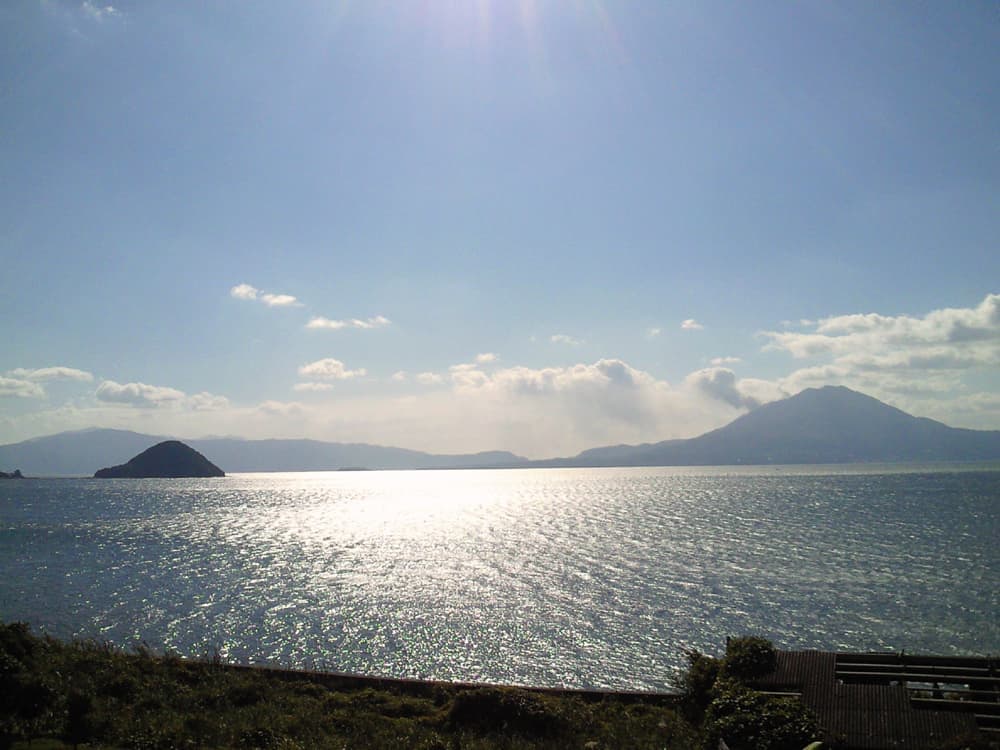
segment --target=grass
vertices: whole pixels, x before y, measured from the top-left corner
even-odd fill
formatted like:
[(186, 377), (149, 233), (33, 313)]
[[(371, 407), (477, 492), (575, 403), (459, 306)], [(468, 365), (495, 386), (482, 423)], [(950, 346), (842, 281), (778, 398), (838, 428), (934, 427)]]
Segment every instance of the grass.
[(279, 670), (242, 668), (213, 661), (189, 661), (173, 655), (156, 655), (143, 648), (130, 653), (104, 644), (86, 641), (67, 643), (32, 634), (24, 624), (0, 624), (0, 748), (60, 749), (73, 747), (166, 750), (186, 748), (272, 748), (276, 750), (323, 748), (527, 749), (532, 748), (630, 748), (687, 749), (699, 745), (699, 732), (665, 699), (635, 700), (607, 694), (583, 695), (564, 692), (361, 679)]

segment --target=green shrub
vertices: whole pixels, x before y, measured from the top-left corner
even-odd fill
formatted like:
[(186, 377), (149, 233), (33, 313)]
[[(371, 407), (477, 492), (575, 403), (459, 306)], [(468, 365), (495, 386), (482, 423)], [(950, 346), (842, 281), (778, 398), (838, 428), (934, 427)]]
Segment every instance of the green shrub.
[(695, 649), (691, 649), (684, 652), (688, 662), (688, 668), (681, 672), (671, 681), (672, 686), (681, 694), (681, 705), (686, 715), (694, 721), (699, 721), (712, 698), (712, 689), (718, 677), (721, 665), (720, 660), (702, 653)]
[(799, 699), (769, 697), (754, 691), (735, 681), (722, 679), (715, 684), (715, 695), (706, 712), (704, 723), (704, 746), (706, 750), (716, 750), (720, 739), (724, 739), (732, 750), (799, 750), (819, 735), (818, 726), (814, 716)]
[(722, 673), (727, 677), (742, 681), (750, 681), (764, 676), (774, 671), (776, 667), (776, 651), (772, 643), (766, 639), (754, 636), (728, 639)]

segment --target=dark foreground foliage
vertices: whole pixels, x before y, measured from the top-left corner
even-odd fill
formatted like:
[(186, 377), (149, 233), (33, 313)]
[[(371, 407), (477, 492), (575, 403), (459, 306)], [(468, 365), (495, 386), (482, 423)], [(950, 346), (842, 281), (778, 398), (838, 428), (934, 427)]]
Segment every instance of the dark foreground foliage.
[(701, 742), (698, 730), (668, 705), (557, 693), (543, 693), (507, 688), (473, 689), (426, 683), (401, 684), (327, 679), (320, 675), (236, 668), (210, 661), (190, 661), (171, 656), (154, 656), (144, 649), (129, 654), (108, 645), (89, 642), (66, 643), (33, 635), (24, 624), (0, 624), (0, 750), (13, 747), (56, 749), (72, 747), (171, 750), (186, 748), (228, 748), (288, 750), (319, 748), (418, 748), (429, 750), (505, 748), (693, 748)]
[(679, 708), (688, 720), (701, 727), (702, 747), (708, 750), (716, 750), (722, 738), (732, 750), (798, 750), (821, 735), (815, 717), (799, 699), (768, 697), (749, 688), (746, 684), (773, 671), (776, 665), (776, 652), (772, 644), (764, 638), (749, 636), (729, 639), (725, 657), (720, 659), (692, 650), (686, 651), (689, 667), (675, 678), (674, 685), (679, 694)]
[(705, 714), (705, 735), (703, 746), (712, 750), (718, 747), (720, 739), (724, 739), (732, 750), (801, 750), (807, 743), (818, 738), (819, 731), (814, 715), (796, 698), (779, 698), (766, 696), (732, 680), (719, 680), (714, 689), (714, 697)]
[(722, 666), (722, 671), (725, 676), (731, 679), (743, 682), (750, 681), (772, 673), (777, 665), (777, 656), (775, 648), (771, 642), (763, 638), (754, 636), (727, 639), (726, 653)]

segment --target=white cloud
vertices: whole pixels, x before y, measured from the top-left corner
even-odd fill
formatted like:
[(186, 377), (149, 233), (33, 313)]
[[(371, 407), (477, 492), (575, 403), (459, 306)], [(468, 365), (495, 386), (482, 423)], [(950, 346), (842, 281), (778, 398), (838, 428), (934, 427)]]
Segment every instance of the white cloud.
[(806, 358), (822, 355), (843, 356), (878, 355), (889, 349), (897, 356), (904, 354), (959, 355), (968, 367), (977, 364), (996, 364), (1000, 355), (1000, 294), (989, 294), (976, 308), (949, 308), (933, 311), (921, 318), (907, 315), (887, 316), (873, 313), (843, 315), (826, 318), (813, 323), (814, 331), (806, 333), (775, 331), (761, 333), (770, 340), (765, 349), (788, 351), (795, 358)]
[(298, 370), (299, 375), (308, 378), (316, 378), (326, 380), (342, 380), (365, 376), (366, 369), (348, 370), (340, 360), (332, 358), (326, 358), (301, 366)]
[(732, 370), (720, 367), (701, 369), (688, 375), (685, 379), (685, 385), (701, 392), (710, 398), (722, 401), (738, 409), (755, 409), (763, 402), (780, 398), (787, 394), (766, 381), (753, 381), (749, 388), (745, 387), (745, 381), (739, 381)]
[(301, 307), (302, 305), (294, 296), (286, 294), (266, 293), (262, 292), (257, 288), (245, 283), (241, 283), (230, 288), (230, 296), (237, 299), (252, 301), (257, 301), (269, 307)]
[(768, 380), (752, 378), (740, 378), (736, 383), (736, 389), (741, 396), (746, 399), (752, 399), (761, 404), (779, 400), (789, 396), (793, 394), (779, 383)]
[(310, 329), (323, 329), (338, 330), (347, 328), (366, 329), (371, 329), (388, 326), (392, 322), (381, 314), (367, 319), (356, 319), (334, 320), (319, 316), (311, 319), (305, 326)]
[(26, 380), (21, 379), (4, 377), (0, 376), (0, 397), (7, 396), (11, 396), (21, 398), (43, 398), (45, 395), (44, 389), (36, 383)]
[(293, 390), (301, 392), (320, 392), (333, 390), (335, 386), (331, 383), (315, 382), (309, 381), (311, 382), (304, 382), (293, 385)]
[(693, 319), (686, 319), (681, 323), (680, 328), (684, 330), (702, 330), (704, 326)]
[(742, 361), (741, 357), (729, 356), (724, 357), (717, 357), (710, 360), (710, 364), (714, 366), (722, 366), (730, 364), (736, 364)]
[(98, 387), (95, 394), (98, 400), (107, 403), (118, 404), (146, 408), (155, 408), (180, 404), (185, 398), (185, 394), (181, 391), (172, 388), (131, 382), (122, 384), (109, 380), (104, 380)]
[(421, 372), (416, 375), (415, 378), (417, 382), (423, 385), (433, 385), (442, 383), (444, 379), (441, 375), (431, 372)]
[(565, 334), (555, 334), (550, 337), (550, 341), (553, 343), (565, 344), (574, 346), (582, 344), (582, 340), (573, 337)]
[(404, 382), (408, 379), (408, 375), (406, 371), (396, 371), (391, 377), (391, 380), (395, 382)]
[[(450, 391), (432, 391), (418, 399), (406, 401), (405, 408), (411, 412), (426, 408), (425, 427), (410, 426), (410, 438), (420, 435), (434, 441), (463, 436), (441, 447), (445, 450), (480, 450), (489, 445), (535, 456), (569, 455), (589, 447), (619, 443), (636, 443), (691, 436), (717, 427), (742, 413), (748, 405), (765, 401), (763, 384), (748, 388), (746, 381), (734, 379), (727, 384), (739, 397), (724, 390), (704, 387), (694, 378), (676, 387), (619, 359), (605, 359), (589, 364), (545, 368), (509, 367), (489, 374), (470, 363), (449, 368)], [(429, 382), (439, 382), (440, 376), (427, 372)]]
[(760, 334), (768, 340), (763, 349), (788, 352), (794, 359), (813, 361), (780, 379), (781, 387), (793, 393), (807, 387), (831, 384), (842, 384), (865, 392), (912, 413), (936, 415), (952, 425), (958, 417), (967, 426), (989, 426), (990, 422), (970, 418), (960, 405), (984, 387), (984, 380), (973, 378), (992, 373), (994, 385), (1000, 362), (1000, 295), (990, 293), (976, 307), (936, 309), (922, 316), (869, 313), (832, 316), (815, 321), (801, 321), (807, 331), (765, 331)]
[(238, 299), (249, 300), (256, 300), (258, 296), (259, 290), (249, 284), (241, 283), (231, 288), (230, 293), (231, 296)]
[(45, 389), (38, 383), (60, 380), (68, 380), (82, 382), (89, 382), (93, 380), (93, 375), (88, 372), (73, 368), (62, 366), (49, 367), (32, 369), (26, 368), (17, 368), (6, 373), (6, 377), (0, 377), (0, 396), (15, 396), (21, 398), (44, 398), (46, 394)]
[(475, 362), (478, 364), (486, 364), (493, 363), (499, 360), (499, 356), (497, 354), (490, 352), (478, 354), (475, 358)]
[[(489, 380), (489, 376), (478, 368), (477, 364), (459, 364), (449, 368), (450, 377), (453, 384), (457, 387), (478, 387)], [(441, 382), (440, 379), (434, 382)]]
[(228, 409), (231, 404), (226, 397), (203, 391), (189, 396), (178, 389), (135, 382), (121, 384), (111, 380), (103, 380), (95, 391), (97, 401), (106, 404), (127, 406), (148, 409), (169, 408), (201, 412), (216, 412)]
[(811, 366), (789, 376), (802, 379), (820, 376), (841, 378), (868, 373), (918, 374), (924, 378), (929, 373), (951, 373), (955, 376), (962, 371), (1000, 366), (1000, 295), (990, 294), (975, 308), (950, 308), (933, 311), (920, 318), (908, 315), (888, 316), (872, 313), (835, 316), (816, 321), (811, 332), (768, 331), (760, 334), (769, 340), (764, 349), (786, 351), (797, 359), (826, 358), (831, 360), (822, 370)]
[(91, 373), (77, 369), (61, 366), (34, 369), (18, 368), (7, 373), (11, 377), (32, 381), (71, 380), (85, 382), (90, 382), (94, 379)]
[(260, 296), (260, 300), (269, 307), (279, 307), (302, 306), (293, 295), (265, 293)]
[(662, 333), (662, 329), (658, 327), (649, 327), (646, 332), (646, 336), (649, 338), (653, 338), (657, 337)]

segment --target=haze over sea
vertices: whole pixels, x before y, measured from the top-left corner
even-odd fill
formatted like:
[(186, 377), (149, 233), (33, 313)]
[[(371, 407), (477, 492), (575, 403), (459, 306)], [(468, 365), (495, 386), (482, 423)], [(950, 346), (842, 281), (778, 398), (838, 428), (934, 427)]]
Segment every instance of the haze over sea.
[(154, 480), (51, 479), (3, 482), (0, 494), (0, 619), (26, 620), (50, 633), (171, 649), (188, 656), (219, 654), (228, 660), (394, 676), (539, 685), (663, 689), (689, 646), (717, 653), (728, 635), (763, 634), (785, 648), (886, 649), (943, 653), (997, 653), (1000, 649), (999, 469), (995, 466), (865, 466), (751, 467), (239, 474), (220, 479)]

